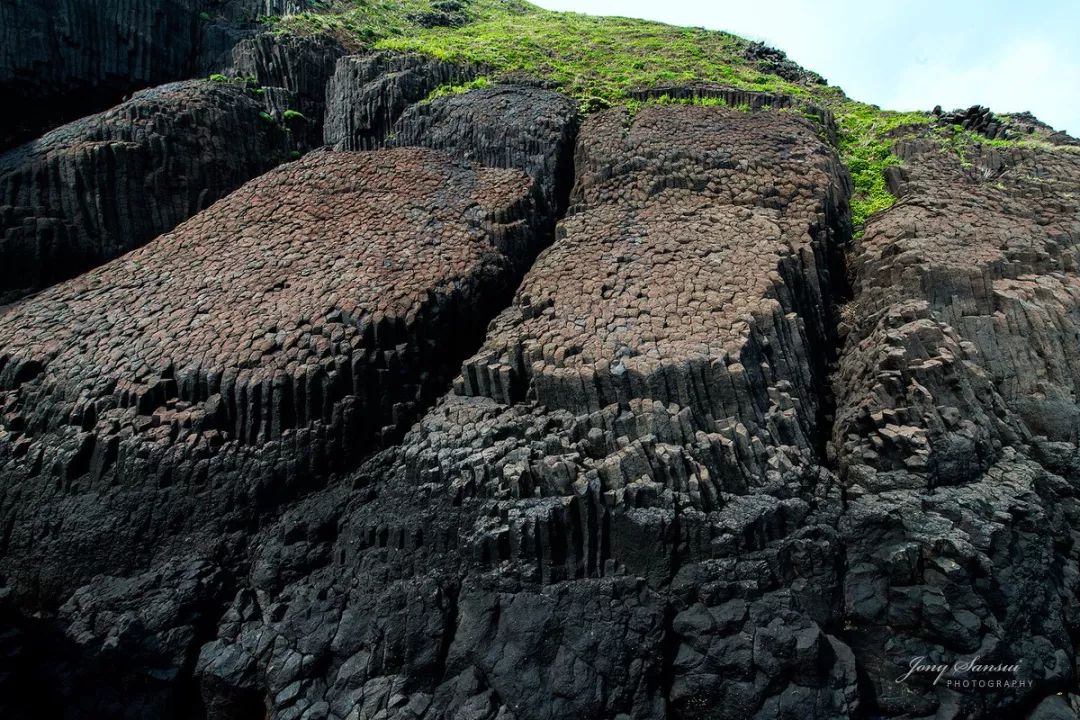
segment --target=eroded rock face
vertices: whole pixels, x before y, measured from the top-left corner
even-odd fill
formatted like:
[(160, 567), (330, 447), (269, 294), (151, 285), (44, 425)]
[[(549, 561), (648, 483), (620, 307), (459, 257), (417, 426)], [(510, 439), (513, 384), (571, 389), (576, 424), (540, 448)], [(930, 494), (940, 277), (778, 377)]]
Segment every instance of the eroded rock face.
[(401, 114), (384, 142), (391, 146), (423, 146), (441, 149), (459, 157), (489, 166), (523, 170), (534, 179), (545, 205), (555, 211), (564, 210), (573, 180), (573, 149), (578, 126), (577, 104), (570, 98), (554, 91), (522, 85), (507, 84), (443, 97), (412, 105)]
[[(833, 435), (849, 505), (840, 527), (846, 547), (845, 609), (847, 638), (866, 673), (875, 710), (884, 715), (994, 717), (1073, 684), (1077, 625), (1078, 419), (1078, 355), (1074, 338), (1080, 336), (1075, 244), (1080, 235), (1075, 196), (1080, 178), (1080, 157), (1066, 150), (965, 148), (967, 163), (929, 137), (899, 147), (906, 164), (891, 177), (901, 202), (871, 221), (852, 261), (857, 271), (857, 298), (851, 308), (852, 328), (837, 376), (838, 412)], [(945, 660), (975, 655), (990, 663), (1017, 663), (1034, 688), (967, 693), (917, 677), (914, 691), (895, 682), (915, 655)]]
[(327, 86), (324, 142), (336, 150), (364, 150), (380, 147), (398, 119), (407, 108), (424, 99), (433, 91), (443, 85), (465, 83), (478, 75), (478, 69), (423, 56), (386, 52), (365, 55), (349, 56), (340, 59)]
[(268, 32), (239, 41), (232, 49), (227, 74), (241, 78), (252, 78), (272, 98), (279, 94), (287, 107), (271, 107), (269, 111), (283, 115), (288, 109), (299, 113), (304, 117), (287, 120), (287, 125), (302, 146), (315, 147), (323, 144), (323, 121), (326, 105), (326, 86), (335, 69), (337, 60), (347, 52), (337, 41), (323, 36), (278, 36)]
[(0, 7), (0, 90), (5, 98), (19, 98), (18, 112), (6, 112), (0, 122), (0, 151), (73, 119), (110, 107), (134, 90), (214, 72), (238, 40), (255, 32), (258, 16), (303, 10), (311, 4), (305, 0), (9, 0)]
[(0, 156), (0, 302), (5, 302), (77, 274), (134, 248), (167, 231), (249, 179), (286, 160), (297, 145), (285, 126), (264, 116), (263, 99), (241, 85), (202, 80), (174, 83), (143, 91), (114, 109), (72, 123)]
[(0, 383), (6, 432), (0, 440), (3, 515), (15, 530), (5, 535), (4, 573), (18, 592), (48, 600), (99, 572), (114, 573), (137, 567), (178, 534), (199, 531), (213, 543), (257, 514), (355, 464), (366, 450), (407, 428), (416, 412), (442, 392), (464, 355), (476, 347), (491, 308), (503, 305), (541, 243), (530, 180), (522, 173), (469, 166), (431, 150), (403, 149), (360, 154), (317, 153), (256, 180), (168, 234), (112, 263), (11, 307), (0, 319)]
[[(846, 182), (834, 156), (809, 122), (788, 114), (679, 107), (647, 109), (632, 120), (621, 110), (596, 115), (582, 127), (574, 208), (458, 382), (458, 393), (444, 398), (401, 443), (362, 466), (351, 490), (341, 486), (311, 497), (261, 536), (249, 575), (250, 589), (237, 594), (216, 641), (203, 647), (197, 667), (205, 703), (213, 705), (253, 696), (263, 698), (273, 718), (311, 714), (436, 718), (465, 712), (471, 717), (733, 717), (850, 716), (857, 706), (855, 659), (833, 632), (838, 626), (842, 553), (834, 528), (842, 511), (839, 484), (821, 468), (815, 436), (824, 369), (807, 360), (810, 336), (827, 330), (835, 283), (828, 258), (843, 245)], [(767, 384), (759, 395), (742, 381), (703, 391), (701, 370), (731, 376), (758, 372)], [(695, 335), (691, 319), (723, 303), (707, 293), (724, 293), (732, 312), (716, 311)], [(764, 277), (736, 277), (721, 266), (753, 259)], [(692, 232), (680, 232), (671, 219), (700, 217)], [(625, 383), (614, 366), (622, 361), (641, 379)], [(655, 337), (665, 320), (681, 337)], [(544, 380), (562, 373), (577, 384)], [(653, 363), (655, 347), (669, 360)]]

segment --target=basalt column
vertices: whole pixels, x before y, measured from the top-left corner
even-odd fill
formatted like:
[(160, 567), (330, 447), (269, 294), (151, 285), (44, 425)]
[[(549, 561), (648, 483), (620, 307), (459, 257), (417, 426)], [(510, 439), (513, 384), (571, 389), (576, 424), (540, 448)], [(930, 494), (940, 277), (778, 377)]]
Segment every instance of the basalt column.
[[(889, 178), (900, 202), (871, 220), (855, 254), (856, 296), (850, 312), (852, 327), (835, 381), (839, 403), (833, 443), (849, 502), (840, 527), (846, 544), (845, 628), (867, 679), (867, 703), (882, 716), (1010, 716), (1075, 682), (1074, 639), (1078, 631), (1078, 556), (1080, 391), (1080, 292), (1076, 248), (1080, 233), (1075, 197), (1080, 187), (1080, 156), (1063, 148), (995, 148), (966, 144), (959, 156), (929, 132), (896, 148), (904, 162)], [(985, 665), (1021, 665), (1018, 673), (968, 675), (974, 681), (1023, 681), (1021, 687), (955, 688), (922, 672), (895, 683), (917, 656), (947, 663), (978, 656)]]
[(839, 484), (822, 466), (824, 349), (834, 340), (835, 256), (845, 241), (847, 179), (816, 125), (790, 113), (677, 107), (601, 113), (585, 121), (578, 140), (576, 186), (569, 215), (454, 386), (400, 444), (363, 465), (351, 484), (313, 495), (260, 535), (249, 588), (237, 594), (215, 641), (203, 646), (196, 672), (208, 704), (264, 697), (274, 718), (300, 717), (309, 712), (376, 714), (384, 708), (428, 718), (467, 713), (481, 718), (633, 717), (849, 717), (856, 711), (856, 667), (849, 649), (838, 637), (843, 553), (834, 528), (843, 510)]

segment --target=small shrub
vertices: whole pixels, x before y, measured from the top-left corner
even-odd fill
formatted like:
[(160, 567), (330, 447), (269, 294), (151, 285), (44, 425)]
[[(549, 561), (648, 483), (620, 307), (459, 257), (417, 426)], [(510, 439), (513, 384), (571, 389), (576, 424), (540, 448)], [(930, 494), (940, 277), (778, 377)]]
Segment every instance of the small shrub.
[(228, 77), (222, 74), (218, 73), (214, 73), (209, 76), (209, 80), (213, 82), (217, 82), (221, 83), (230, 81)]
[(290, 109), (286, 109), (283, 113), (282, 117), (286, 122), (299, 121), (307, 122), (307, 117), (300, 112)]

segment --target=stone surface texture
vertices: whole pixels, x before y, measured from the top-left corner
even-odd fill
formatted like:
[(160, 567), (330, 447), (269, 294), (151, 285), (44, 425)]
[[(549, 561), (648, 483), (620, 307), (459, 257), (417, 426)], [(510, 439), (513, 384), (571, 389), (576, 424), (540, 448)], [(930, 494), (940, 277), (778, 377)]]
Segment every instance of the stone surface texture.
[[(892, 716), (998, 717), (1075, 682), (1075, 644), (1078, 618), (1078, 475), (1077, 453), (1080, 310), (1075, 247), (1080, 231), (1076, 194), (1080, 180), (1080, 155), (1063, 149), (966, 147), (962, 159), (928, 135), (896, 148), (904, 163), (890, 177), (900, 202), (872, 219), (853, 256), (857, 295), (850, 309), (851, 328), (834, 382), (838, 408), (832, 441), (849, 505), (839, 529), (846, 539), (845, 621), (853, 650), (864, 665), (880, 714)], [(915, 693), (892, 682), (913, 655), (972, 656), (1022, 663), (1022, 676), (1035, 682), (1035, 689), (972, 693), (921, 683)]]
[(306, 0), (7, 0), (0, 5), (0, 93), (21, 100), (18, 112), (6, 112), (0, 120), (0, 151), (75, 118), (109, 108), (134, 90), (217, 71), (237, 41), (254, 33), (260, 16), (303, 10), (312, 4)]
[[(220, 72), (226, 77), (162, 84), (0, 154), (0, 718), (206, 718), (216, 720), (842, 720), (1063, 720), (1080, 716), (1080, 156), (1076, 140), (1023, 113), (999, 116), (978, 105), (901, 129), (885, 179), (897, 202), (852, 237), (849, 175), (837, 156), (838, 124), (830, 109), (799, 98), (701, 83), (634, 89), (627, 108), (569, 98), (524, 77), (464, 92), (486, 69), (386, 51), (351, 55), (336, 40), (265, 32), (258, 16), (306, 9), (306, 0), (0, 0), (0, 87), (41, 110), (0, 128), (0, 147), (148, 85)], [(744, 60), (809, 88), (825, 82), (770, 47), (746, 44)], [(440, 0), (409, 19), (429, 28), (455, 26), (469, 15), (466, 0)], [(1017, 667), (942, 677), (910, 667), (971, 661)], [(955, 680), (1013, 683), (962, 687)]]
[(485, 328), (485, 309), (502, 305), (538, 249), (540, 220), (524, 173), (473, 167), (431, 150), (412, 148), (357, 154), (319, 152), (259, 178), (166, 235), (112, 263), (11, 306), (0, 317), (0, 384), (5, 432), (0, 440), (0, 512), (8, 521), (2, 570), (14, 591), (46, 601), (63, 596), (84, 578), (138, 567), (183, 532), (215, 537), (356, 463), (365, 451), (391, 439), (409, 426), (416, 412), (443, 390)]
[(195, 80), (169, 84), (136, 93), (132, 99), (108, 111), (70, 123), (0, 156), (0, 301), (5, 302), (73, 276), (136, 247), (169, 230), (245, 182), (287, 159), (297, 144), (286, 126), (263, 114), (264, 100), (240, 84)]
[[(273, 717), (300, 717), (310, 712), (367, 717), (665, 717), (804, 717), (808, 704), (824, 716), (853, 715), (857, 702), (855, 659), (837, 635), (842, 550), (834, 529), (842, 510), (839, 484), (820, 467), (818, 419), (825, 366), (808, 359), (814, 333), (829, 334), (834, 281), (829, 259), (845, 242), (846, 177), (814, 125), (794, 115), (688, 107), (606, 112), (585, 121), (579, 140), (572, 210), (457, 382), (458, 392), (443, 399), (400, 444), (365, 463), (347, 487), (313, 494), (262, 536), (248, 575), (252, 586), (236, 595), (216, 640), (202, 647), (196, 669), (205, 704), (223, 706), (262, 697)], [(692, 331), (710, 291), (739, 299)], [(761, 277), (723, 271), (745, 259), (761, 265)], [(726, 378), (706, 396), (703, 375)], [(746, 379), (752, 374), (769, 383), (759, 391)], [(680, 332), (656, 337), (665, 321)]]
[(461, 84), (475, 78), (479, 73), (478, 69), (427, 57), (390, 52), (379, 52), (374, 54), (347, 56), (339, 59), (326, 89), (326, 113), (324, 127), (324, 142), (336, 150), (364, 150), (380, 147), (398, 119), (409, 107), (423, 100), (440, 86)]

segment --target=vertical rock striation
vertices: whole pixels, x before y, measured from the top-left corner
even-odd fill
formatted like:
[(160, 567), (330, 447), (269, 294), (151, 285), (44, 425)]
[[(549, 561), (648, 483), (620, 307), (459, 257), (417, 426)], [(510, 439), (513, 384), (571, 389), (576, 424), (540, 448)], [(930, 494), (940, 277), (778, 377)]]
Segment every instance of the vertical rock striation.
[(0, 93), (20, 100), (19, 112), (5, 112), (0, 123), (0, 152), (69, 120), (108, 108), (137, 89), (215, 72), (237, 41), (256, 32), (259, 16), (299, 11), (312, 5), (308, 0), (8, 0), (0, 5)]
[(551, 209), (553, 217), (564, 210), (573, 180), (573, 152), (578, 123), (577, 104), (568, 97), (553, 91), (528, 86), (508, 84), (446, 96), (412, 105), (401, 114), (384, 142), (391, 146), (424, 146), (443, 150), (453, 155), (489, 166), (522, 170), (534, 179), (543, 204)]
[(143, 91), (118, 107), (59, 128), (0, 157), (0, 301), (6, 302), (84, 271), (132, 249), (173, 227), (251, 178), (287, 159), (295, 142), (284, 126), (263, 115), (263, 99), (238, 84), (203, 81), (174, 83)]
[(353, 466), (366, 451), (408, 427), (415, 413), (445, 388), (460, 359), (475, 347), (487, 319), (484, 309), (503, 303), (537, 250), (540, 226), (528, 178), (517, 172), (472, 167), (430, 150), (404, 149), (366, 154), (318, 153), (260, 178), (157, 240), (103, 267), (14, 305), (0, 319), (0, 386), (5, 432), (0, 438), (1, 512), (5, 520), (3, 571), (17, 592), (48, 601), (98, 572), (117, 573), (137, 567), (178, 534), (199, 531), (210, 538)]
[[(1074, 641), (1077, 634), (1078, 523), (1080, 516), (1077, 455), (1080, 321), (1076, 250), (1080, 234), (1075, 198), (1080, 180), (1080, 157), (1067, 150), (965, 146), (960, 158), (929, 135), (897, 147), (905, 165), (892, 172), (891, 182), (901, 201), (871, 221), (853, 259), (857, 279), (851, 330), (835, 381), (839, 403), (833, 441), (849, 501), (841, 527), (846, 546), (845, 610), (847, 637), (863, 666), (874, 711), (886, 716), (1002, 716), (1074, 683)], [(948, 661), (978, 655), (986, 664), (1020, 664), (1019, 678), (1033, 685), (974, 693), (915, 677), (910, 687), (894, 682), (916, 655)]]
[(479, 74), (478, 69), (459, 65), (424, 56), (384, 52), (340, 58), (326, 89), (326, 114), (324, 126), (324, 142), (336, 150), (365, 150), (380, 147), (398, 119), (410, 106), (424, 99), (433, 91), (443, 85), (458, 84), (471, 80)]
[[(847, 179), (808, 121), (786, 113), (679, 107), (643, 110), (635, 119), (618, 109), (589, 118), (580, 133), (573, 209), (457, 382), (458, 393), (443, 398), (400, 444), (363, 464), (350, 489), (340, 486), (312, 496), (261, 535), (249, 576), (252, 586), (238, 593), (214, 641), (203, 647), (196, 667), (205, 702), (215, 707), (259, 697), (277, 719), (306, 714), (507, 717), (751, 717), (852, 716), (856, 707), (855, 662), (837, 637), (842, 552), (834, 528), (842, 511), (840, 488), (819, 463), (824, 364), (811, 360), (810, 342), (830, 340), (836, 281), (831, 259), (844, 243)], [(749, 262), (758, 272), (732, 272)]]
[(298, 111), (303, 117), (287, 120), (288, 129), (298, 136), (298, 143), (306, 148), (323, 145), (323, 120), (326, 109), (326, 86), (335, 69), (337, 60), (345, 54), (345, 50), (337, 41), (322, 36), (300, 37), (264, 33), (240, 41), (232, 48), (231, 59), (226, 70), (229, 75), (253, 79), (271, 99), (280, 94), (289, 107), (269, 109), (282, 114), (286, 110)]

